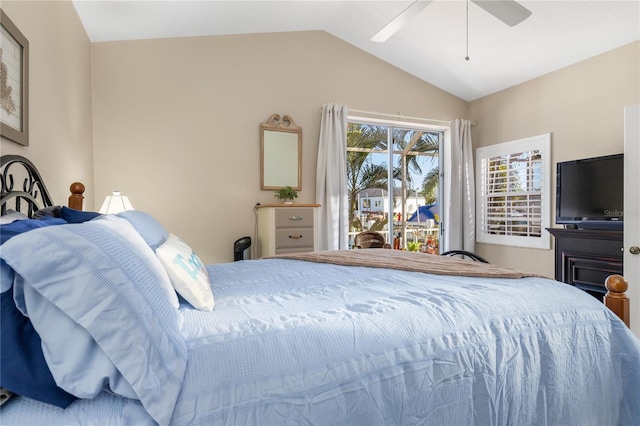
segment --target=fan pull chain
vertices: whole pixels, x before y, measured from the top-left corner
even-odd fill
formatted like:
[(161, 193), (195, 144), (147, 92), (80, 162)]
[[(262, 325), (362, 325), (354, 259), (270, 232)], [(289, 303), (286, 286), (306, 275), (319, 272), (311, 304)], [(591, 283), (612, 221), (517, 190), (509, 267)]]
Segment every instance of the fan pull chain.
[(466, 5), (466, 52), (465, 61), (469, 61), (469, 10), (469, 0), (467, 0)]

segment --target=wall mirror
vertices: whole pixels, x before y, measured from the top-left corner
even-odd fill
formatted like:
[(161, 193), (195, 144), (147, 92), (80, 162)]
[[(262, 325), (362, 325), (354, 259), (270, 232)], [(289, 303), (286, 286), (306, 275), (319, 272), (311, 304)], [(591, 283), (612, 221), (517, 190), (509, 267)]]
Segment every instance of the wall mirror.
[(286, 115), (281, 118), (279, 114), (273, 114), (265, 123), (260, 124), (261, 136), (261, 190), (278, 189), (285, 186), (290, 186), (296, 190), (301, 190), (302, 162), (302, 128), (296, 125), (290, 116)]

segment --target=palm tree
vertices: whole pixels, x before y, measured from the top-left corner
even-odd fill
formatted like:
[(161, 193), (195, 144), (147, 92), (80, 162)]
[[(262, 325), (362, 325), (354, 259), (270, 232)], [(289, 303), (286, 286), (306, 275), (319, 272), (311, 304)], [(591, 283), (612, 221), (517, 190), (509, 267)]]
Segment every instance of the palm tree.
[[(386, 164), (374, 164), (367, 162), (370, 152), (362, 151), (347, 151), (347, 188), (349, 199), (349, 214), (351, 230), (362, 230), (362, 225), (359, 219), (354, 218), (354, 212), (358, 209), (357, 200), (357, 194), (362, 191), (369, 188), (374, 188), (387, 189), (387, 168)], [(386, 141), (387, 135), (386, 127), (363, 125), (353, 123), (349, 123), (347, 133), (347, 146), (354, 148), (362, 148), (368, 150), (374, 149), (384, 151), (387, 145)]]
[(422, 184), (422, 193), (424, 196), (425, 202), (427, 205), (437, 203), (437, 189), (439, 185), (439, 167), (434, 167), (424, 178)]
[[(397, 149), (414, 153), (423, 153), (427, 156), (411, 154), (406, 155), (406, 172), (412, 172), (418, 174), (422, 174), (422, 170), (421, 163), (433, 164), (438, 159), (439, 145), (439, 134), (409, 129), (402, 129), (394, 128), (394, 142)], [(398, 165), (394, 172), (394, 178), (402, 182), (402, 155), (398, 160)], [(412, 178), (410, 173), (406, 173), (405, 179), (406, 183), (406, 194), (411, 193), (413, 186)]]

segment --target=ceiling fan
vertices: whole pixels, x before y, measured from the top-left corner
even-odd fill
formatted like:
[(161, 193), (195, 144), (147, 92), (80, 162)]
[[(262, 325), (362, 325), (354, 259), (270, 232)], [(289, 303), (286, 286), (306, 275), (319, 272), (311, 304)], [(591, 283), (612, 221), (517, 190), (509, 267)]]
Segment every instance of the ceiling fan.
[[(522, 22), (530, 16), (532, 12), (514, 0), (470, 0), (474, 3), (501, 21), (510, 26), (514, 26)], [(383, 42), (387, 40), (398, 31), (416, 15), (434, 0), (416, 0), (406, 8), (371, 38), (371, 41), (378, 42)]]

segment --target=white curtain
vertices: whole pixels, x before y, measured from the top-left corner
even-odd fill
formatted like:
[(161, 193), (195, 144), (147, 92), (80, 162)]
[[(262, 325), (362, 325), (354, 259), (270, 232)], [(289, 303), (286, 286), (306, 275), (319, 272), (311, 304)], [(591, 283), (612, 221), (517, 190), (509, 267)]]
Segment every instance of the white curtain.
[(457, 119), (451, 122), (449, 136), (445, 139), (444, 154), (444, 194), (446, 198), (444, 212), (443, 223), (444, 227), (443, 238), (440, 251), (457, 250), (463, 250), (474, 251), (475, 239), (475, 192), (473, 158), (471, 132), (471, 121)]
[(346, 164), (347, 106), (331, 103), (323, 105), (317, 159), (316, 190), (316, 202), (321, 205), (318, 212), (319, 226), (319, 250), (348, 249), (348, 198), (346, 180)]

